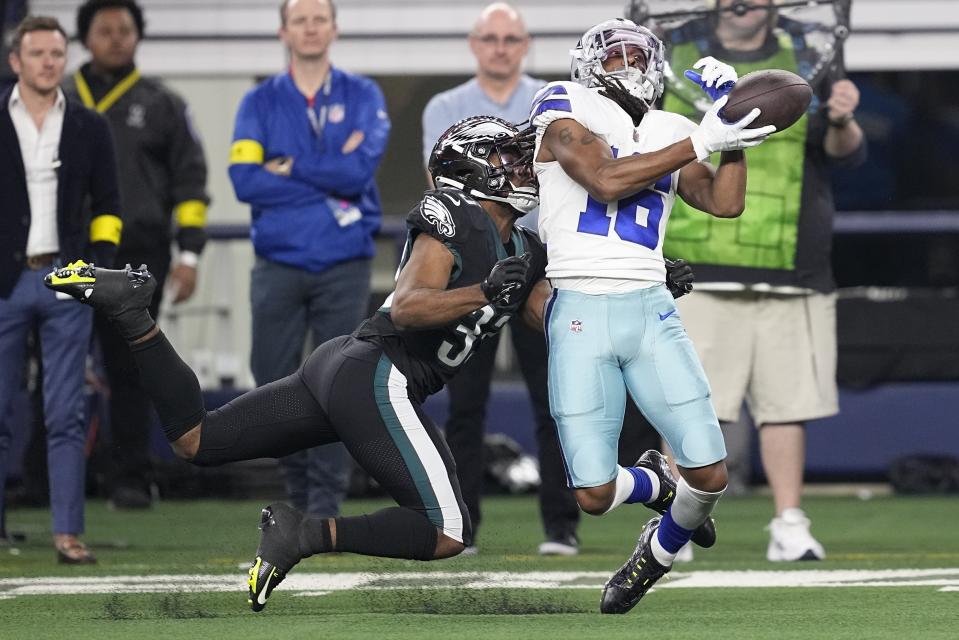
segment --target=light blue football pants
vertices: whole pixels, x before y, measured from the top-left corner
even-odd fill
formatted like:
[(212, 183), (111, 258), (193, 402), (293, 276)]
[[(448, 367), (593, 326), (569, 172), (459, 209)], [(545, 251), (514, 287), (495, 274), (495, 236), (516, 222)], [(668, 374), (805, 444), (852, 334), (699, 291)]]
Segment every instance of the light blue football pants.
[(674, 300), (664, 284), (623, 294), (590, 295), (568, 290), (556, 289), (547, 305), (545, 322), (549, 349), (549, 390), (551, 410), (556, 422), (570, 486), (576, 488), (599, 486), (612, 480), (617, 474), (618, 442), (624, 414), (627, 390), (643, 414), (672, 448), (678, 466), (696, 468), (718, 462), (727, 456), (723, 438), (710, 398), (710, 388), (695, 350), (683, 327)]

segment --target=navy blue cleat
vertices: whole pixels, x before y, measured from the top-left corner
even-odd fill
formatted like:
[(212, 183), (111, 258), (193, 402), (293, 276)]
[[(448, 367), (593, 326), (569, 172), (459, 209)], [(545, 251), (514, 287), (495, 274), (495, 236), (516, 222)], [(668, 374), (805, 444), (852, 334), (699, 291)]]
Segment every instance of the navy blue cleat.
[[(634, 466), (648, 469), (658, 477), (660, 484), (659, 496), (654, 500), (643, 504), (662, 515), (666, 513), (675, 498), (677, 483), (670, 469), (667, 459), (658, 451), (650, 449), (646, 451), (637, 461)], [(691, 539), (697, 545), (704, 548), (712, 547), (716, 541), (716, 535), (715, 524), (713, 518), (708, 519), (694, 531)]]
[(671, 566), (666, 567), (658, 563), (652, 553), (651, 545), (652, 537), (658, 529), (661, 520), (658, 516), (653, 518), (646, 524), (630, 557), (617, 573), (613, 575), (604, 587), (600, 609), (603, 614), (623, 614), (629, 612), (646, 594), (661, 577), (670, 571)]
[(249, 571), (248, 588), (248, 603), (254, 612), (262, 611), (273, 590), (281, 583), (288, 573), (302, 558), (299, 548), (299, 532), (303, 514), (282, 503), (265, 507), (262, 511), (259, 528), (261, 532), (260, 542), (256, 552), (256, 556)]

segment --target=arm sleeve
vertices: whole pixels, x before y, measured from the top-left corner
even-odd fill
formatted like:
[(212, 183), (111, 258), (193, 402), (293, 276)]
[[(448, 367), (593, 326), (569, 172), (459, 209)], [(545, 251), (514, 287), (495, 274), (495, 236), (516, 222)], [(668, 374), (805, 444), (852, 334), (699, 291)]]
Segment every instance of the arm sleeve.
[(263, 168), (265, 148), (267, 143), (265, 130), (261, 123), (255, 90), (247, 94), (242, 101), (237, 114), (232, 145), (230, 153), (229, 174), (237, 199), (257, 207), (268, 207), (294, 204), (308, 198), (313, 198), (325, 195), (308, 184), (286, 177), (274, 175)]
[(373, 178), (384, 152), (391, 127), (382, 92), (373, 81), (367, 81), (360, 85), (355, 105), (349, 105), (358, 110), (357, 127), (365, 135), (362, 143), (353, 151), (345, 154), (339, 149), (331, 149), (324, 152), (315, 152), (295, 157), (292, 169), (292, 176), (297, 181), (328, 193), (349, 197), (359, 196)]
[(857, 148), (847, 155), (842, 157), (832, 157), (825, 154), (830, 167), (834, 168), (853, 169), (862, 165), (866, 160), (868, 156), (868, 146), (866, 138), (864, 133), (862, 140)]
[(122, 229), (115, 149), (108, 124), (102, 116), (91, 114), (91, 127), (90, 154), (92, 169), (88, 191), (90, 199), (91, 220), (90, 225), (90, 240), (96, 264), (108, 268), (113, 268), (116, 257)]
[(167, 161), (171, 176), (172, 195), (177, 226), (177, 242), (180, 250), (201, 253), (206, 241), (206, 213), (209, 202), (209, 197), (206, 191), (207, 167), (202, 146), (192, 122), (188, 107), (178, 96), (171, 94), (171, 115), (172, 129)]

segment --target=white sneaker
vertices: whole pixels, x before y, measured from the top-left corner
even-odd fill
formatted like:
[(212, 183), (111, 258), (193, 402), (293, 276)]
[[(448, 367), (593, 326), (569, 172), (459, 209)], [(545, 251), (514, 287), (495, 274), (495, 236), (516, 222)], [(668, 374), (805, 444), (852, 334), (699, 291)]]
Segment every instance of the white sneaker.
[(784, 510), (780, 517), (772, 519), (768, 527), (770, 534), (770, 540), (767, 552), (767, 559), (774, 562), (785, 561), (820, 560), (825, 559), (825, 552), (823, 547), (809, 532), (810, 521), (803, 511), (797, 508)]
[(539, 555), (550, 556), (574, 556), (578, 554), (578, 541), (575, 536), (569, 535), (561, 538), (553, 539), (549, 539), (540, 544), (538, 548)]
[(680, 548), (674, 559), (674, 563), (685, 563), (692, 562), (694, 558), (693, 546), (691, 542), (687, 542), (684, 546)]
[(478, 555), (479, 551), (478, 547), (475, 545), (471, 545), (465, 547), (462, 552), (460, 552), (459, 556), (474, 556)]

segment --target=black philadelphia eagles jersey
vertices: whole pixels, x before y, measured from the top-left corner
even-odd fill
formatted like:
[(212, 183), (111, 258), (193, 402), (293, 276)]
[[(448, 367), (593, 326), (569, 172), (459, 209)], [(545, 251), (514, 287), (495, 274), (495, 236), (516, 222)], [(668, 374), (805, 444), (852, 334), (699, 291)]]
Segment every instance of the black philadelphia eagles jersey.
[(455, 188), (445, 187), (426, 192), (420, 203), (408, 215), (406, 220), (408, 233), (400, 270), (405, 266), (417, 238), (423, 233), (443, 242), (455, 259), (446, 289), (452, 289), (475, 285), (483, 281), (497, 261), (512, 256), (520, 256), (528, 252), (531, 257), (527, 283), (508, 309), (498, 309), (489, 304), (443, 327), (417, 330), (401, 330), (395, 327), (390, 316), (391, 294), (381, 309), (354, 332), (355, 337), (381, 343), (387, 355), (406, 376), (415, 400), (422, 402), (428, 396), (438, 391), (474, 352), (480, 341), (498, 332), (522, 306), (534, 284), (544, 277), (546, 260), (545, 250), (536, 233), (524, 227), (515, 226), (507, 243), (503, 243), (492, 219), (476, 201)]

